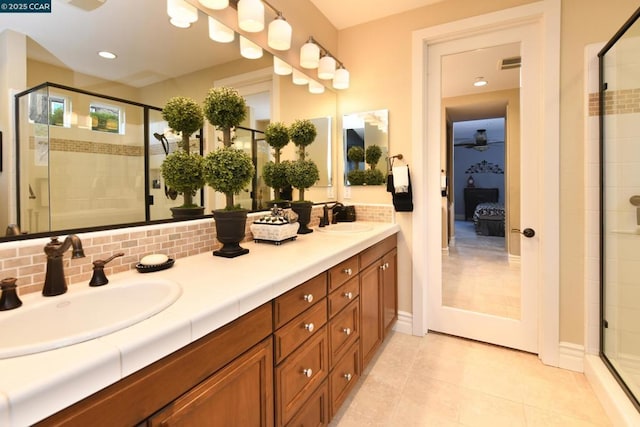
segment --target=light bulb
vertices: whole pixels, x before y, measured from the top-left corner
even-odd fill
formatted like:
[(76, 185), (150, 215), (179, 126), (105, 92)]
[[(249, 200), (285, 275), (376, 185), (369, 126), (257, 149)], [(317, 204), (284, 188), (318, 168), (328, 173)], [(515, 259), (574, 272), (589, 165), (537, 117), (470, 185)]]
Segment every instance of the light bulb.
[(248, 59), (257, 59), (263, 57), (263, 52), (262, 48), (257, 45), (249, 40), (242, 36), (239, 36), (240, 42), (240, 50), (242, 56)]
[(273, 49), (282, 51), (287, 50), (291, 47), (292, 29), (291, 25), (280, 15), (269, 24), (268, 33), (268, 45)]
[(208, 19), (209, 37), (213, 40), (217, 42), (223, 43), (227, 43), (232, 42), (235, 38), (235, 32), (231, 29), (226, 26), (213, 18), (209, 16)]
[(336, 89), (348, 89), (350, 82), (350, 75), (348, 71), (343, 67), (341, 67), (335, 71), (333, 82), (333, 87)]
[(325, 80), (333, 79), (336, 69), (336, 60), (332, 57), (328, 55), (324, 55), (319, 61), (318, 72), (318, 78)]
[(288, 75), (292, 74), (293, 69), (292, 66), (277, 57), (273, 56), (274, 68), (274, 73), (278, 75)]
[(221, 10), (226, 8), (229, 4), (229, 0), (199, 0), (199, 3), (205, 7), (215, 10)]
[(264, 30), (264, 4), (259, 0), (239, 0), (237, 7), (238, 13), (238, 24), (241, 29), (248, 32), (258, 32)]
[(304, 85), (309, 83), (309, 79), (301, 72), (295, 69), (294, 68), (292, 78), (292, 82), (296, 85)]
[(300, 52), (300, 66), (304, 68), (310, 69), (317, 68), (319, 64), (319, 60), (320, 50), (319, 46), (311, 41), (309, 41), (302, 46)]

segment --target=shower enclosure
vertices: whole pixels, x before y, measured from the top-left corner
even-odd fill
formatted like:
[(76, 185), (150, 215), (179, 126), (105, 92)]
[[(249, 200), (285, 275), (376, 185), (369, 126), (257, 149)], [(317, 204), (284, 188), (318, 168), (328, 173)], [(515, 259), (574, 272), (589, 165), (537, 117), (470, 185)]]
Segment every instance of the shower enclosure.
[(601, 246), (600, 250), (601, 314), (600, 356), (638, 409), (640, 396), (640, 32), (640, 8), (599, 53), (600, 83), (600, 170), (601, 187), (600, 207), (601, 217), (600, 226)]

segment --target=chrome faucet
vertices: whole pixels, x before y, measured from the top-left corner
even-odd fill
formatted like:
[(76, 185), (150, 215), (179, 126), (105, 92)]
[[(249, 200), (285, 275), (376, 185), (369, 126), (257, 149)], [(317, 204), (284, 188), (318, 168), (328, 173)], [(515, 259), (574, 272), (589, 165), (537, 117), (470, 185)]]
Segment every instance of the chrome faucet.
[(51, 241), (45, 245), (44, 250), (47, 257), (47, 262), (44, 286), (42, 292), (43, 296), (54, 296), (62, 294), (67, 291), (67, 285), (64, 273), (63, 258), (65, 252), (71, 247), (73, 247), (72, 255), (72, 259), (85, 257), (80, 238), (75, 235), (68, 235), (62, 244), (58, 241), (58, 237), (51, 237)]

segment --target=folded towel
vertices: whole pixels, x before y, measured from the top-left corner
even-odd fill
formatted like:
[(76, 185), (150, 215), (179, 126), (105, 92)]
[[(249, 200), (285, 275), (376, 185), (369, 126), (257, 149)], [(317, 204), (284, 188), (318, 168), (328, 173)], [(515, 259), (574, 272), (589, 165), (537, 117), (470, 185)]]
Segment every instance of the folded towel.
[(395, 179), (393, 174), (388, 175), (387, 185), (387, 189), (392, 195), (392, 199), (394, 207), (397, 212), (413, 212), (412, 190), (409, 172), (407, 167), (407, 191), (400, 193), (396, 192), (396, 186), (394, 185)]
[(401, 193), (408, 193), (409, 189), (409, 177), (408, 166), (394, 166), (392, 169), (393, 180), (395, 192), (396, 194)]

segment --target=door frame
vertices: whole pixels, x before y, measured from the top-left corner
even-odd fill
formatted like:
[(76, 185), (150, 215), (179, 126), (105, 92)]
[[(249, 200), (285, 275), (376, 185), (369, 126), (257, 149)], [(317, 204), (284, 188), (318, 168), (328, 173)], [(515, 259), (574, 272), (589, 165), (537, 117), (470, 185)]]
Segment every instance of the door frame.
[[(540, 228), (541, 262), (539, 280), (538, 349), (540, 358), (546, 365), (559, 366), (559, 165), (560, 19), (561, 9), (560, 0), (544, 0), (538, 2), (414, 31), (412, 35), (412, 113), (413, 159), (417, 166), (413, 171), (416, 187), (425, 189), (414, 194), (413, 235), (412, 251), (414, 255), (412, 273), (413, 313), (413, 334), (421, 336), (429, 330), (429, 314), (427, 308), (427, 286), (442, 286), (429, 278), (430, 267), (435, 256), (441, 257), (440, 244), (437, 250), (422, 237), (437, 234), (439, 242), (441, 237), (440, 152), (440, 123), (430, 123), (427, 118), (430, 111), (441, 108), (440, 100), (429, 96), (427, 92), (427, 62), (429, 45), (490, 32), (526, 22), (539, 22), (541, 30), (542, 56), (544, 63), (542, 104), (540, 114), (543, 122), (541, 156), (541, 190), (544, 195), (544, 206), (542, 210)], [(430, 144), (430, 140), (438, 141)]]

